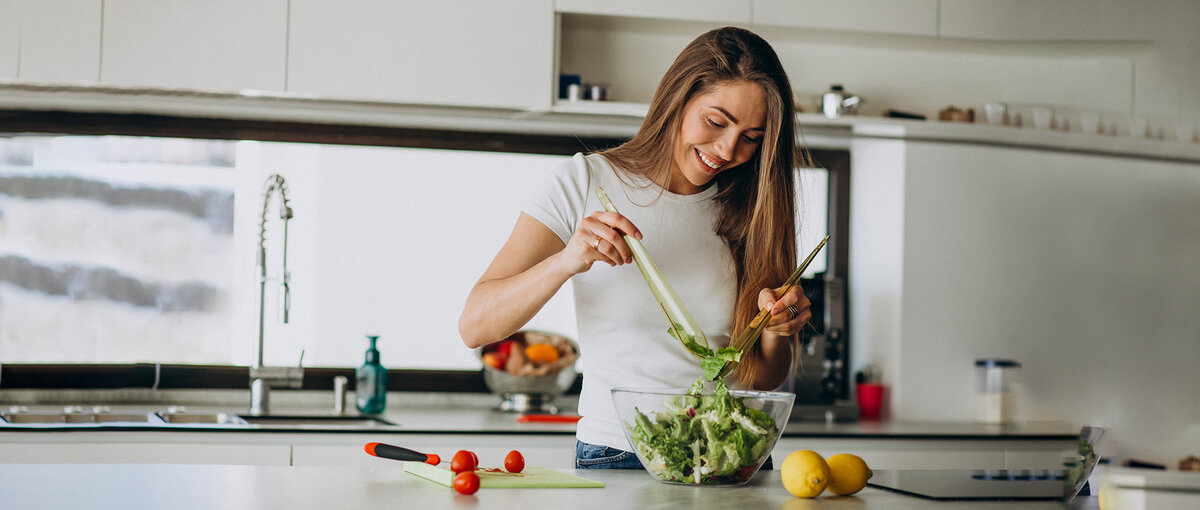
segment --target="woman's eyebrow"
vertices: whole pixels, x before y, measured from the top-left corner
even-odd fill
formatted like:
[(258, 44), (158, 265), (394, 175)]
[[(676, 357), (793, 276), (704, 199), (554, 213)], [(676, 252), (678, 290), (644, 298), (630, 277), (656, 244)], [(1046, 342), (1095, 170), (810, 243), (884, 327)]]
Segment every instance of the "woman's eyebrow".
[[(739, 123), (738, 119), (725, 109), (723, 107), (716, 105), (711, 105), (708, 107), (719, 111), (734, 123)], [(748, 129), (748, 131), (765, 131), (765, 127), (756, 127)]]

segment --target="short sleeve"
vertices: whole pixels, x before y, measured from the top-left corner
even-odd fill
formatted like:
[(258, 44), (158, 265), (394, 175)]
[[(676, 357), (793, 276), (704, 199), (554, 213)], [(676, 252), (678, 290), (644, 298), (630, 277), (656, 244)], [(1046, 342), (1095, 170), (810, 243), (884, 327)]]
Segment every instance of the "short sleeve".
[(569, 241), (579, 223), (586, 215), (587, 193), (590, 183), (590, 175), (587, 159), (581, 154), (577, 154), (568, 160), (561, 163), (546, 175), (522, 207), (522, 211), (550, 228), (565, 244)]

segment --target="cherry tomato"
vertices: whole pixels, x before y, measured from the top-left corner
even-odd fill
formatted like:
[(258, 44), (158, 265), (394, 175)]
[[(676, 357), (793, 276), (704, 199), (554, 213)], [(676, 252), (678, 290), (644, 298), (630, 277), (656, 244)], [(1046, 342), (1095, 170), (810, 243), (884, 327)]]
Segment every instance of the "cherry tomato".
[(497, 352), (487, 352), (482, 355), (482, 360), (485, 365), (497, 370), (504, 370), (505, 366), (505, 362)]
[(480, 480), (477, 474), (473, 471), (464, 471), (456, 475), (453, 481), (453, 486), (454, 490), (461, 494), (468, 495), (473, 494), (478, 491), (480, 484)]
[(478, 458), (474, 452), (464, 450), (460, 450), (453, 455), (451, 462), (451, 469), (454, 473), (458, 473), (474, 471), (478, 466)]
[(508, 453), (505, 459), (504, 464), (506, 470), (512, 473), (519, 473), (525, 468), (525, 461), (523, 456), (518, 450), (513, 450)]
[(502, 359), (506, 360), (511, 354), (513, 347), (517, 342), (516, 340), (510, 338), (502, 341), (497, 345), (496, 351)]

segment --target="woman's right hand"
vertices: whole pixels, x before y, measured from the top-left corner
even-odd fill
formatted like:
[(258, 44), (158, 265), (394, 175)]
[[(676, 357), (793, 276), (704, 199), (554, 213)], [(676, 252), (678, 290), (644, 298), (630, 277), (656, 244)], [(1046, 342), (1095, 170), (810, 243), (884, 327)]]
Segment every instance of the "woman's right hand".
[(640, 240), (642, 234), (628, 219), (617, 213), (597, 211), (582, 220), (562, 252), (568, 270), (572, 275), (588, 271), (594, 262), (599, 261), (615, 266), (633, 262), (632, 254), (622, 235), (628, 235)]

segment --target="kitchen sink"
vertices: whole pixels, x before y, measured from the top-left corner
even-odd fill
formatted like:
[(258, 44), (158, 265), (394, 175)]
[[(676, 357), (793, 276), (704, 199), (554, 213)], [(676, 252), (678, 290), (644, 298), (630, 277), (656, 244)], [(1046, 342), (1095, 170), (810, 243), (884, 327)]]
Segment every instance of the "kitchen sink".
[(70, 411), (41, 411), (29, 412), (23, 409), (18, 411), (0, 412), (0, 426), (6, 423), (12, 425), (92, 425), (168, 426), (204, 426), (261, 427), (275, 430), (291, 428), (304, 429), (366, 429), (397, 426), (396, 424), (375, 416), (318, 414), (297, 414), (253, 415), (224, 412), (189, 412), (173, 407), (161, 412), (112, 412), (84, 411), (78, 406), (70, 406)]
[(381, 418), (366, 416), (306, 415), (240, 415), (241, 419), (250, 424), (260, 425), (283, 426), (333, 427), (340, 428), (367, 428), (389, 426), (395, 426), (395, 424)]
[(150, 421), (150, 414), (144, 413), (4, 413), (3, 420), (9, 423), (19, 424), (60, 423), (77, 423), (81, 424), (94, 423), (146, 423)]
[(202, 424), (225, 425), (244, 425), (248, 423), (238, 415), (229, 413), (157, 413), (157, 416), (167, 423), (172, 424)]

